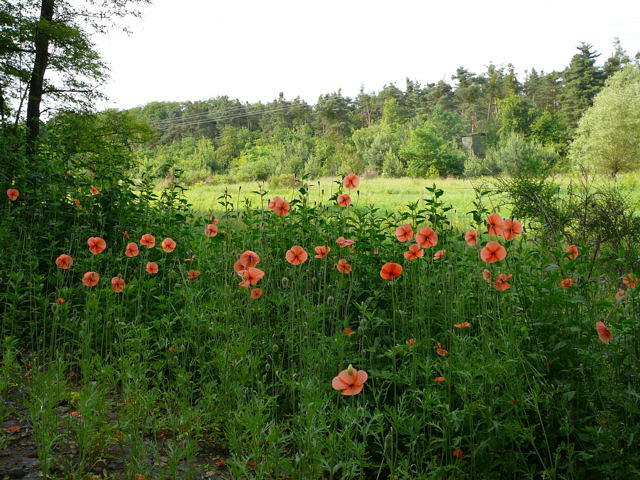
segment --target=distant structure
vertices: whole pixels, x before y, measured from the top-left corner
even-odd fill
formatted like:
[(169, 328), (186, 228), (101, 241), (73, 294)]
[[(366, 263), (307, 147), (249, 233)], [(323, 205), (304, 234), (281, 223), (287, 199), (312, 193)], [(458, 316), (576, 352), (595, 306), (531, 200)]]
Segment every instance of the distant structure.
[(487, 135), (483, 132), (478, 132), (465, 135), (461, 137), (463, 149), (477, 157), (484, 157), (485, 155), (484, 137)]

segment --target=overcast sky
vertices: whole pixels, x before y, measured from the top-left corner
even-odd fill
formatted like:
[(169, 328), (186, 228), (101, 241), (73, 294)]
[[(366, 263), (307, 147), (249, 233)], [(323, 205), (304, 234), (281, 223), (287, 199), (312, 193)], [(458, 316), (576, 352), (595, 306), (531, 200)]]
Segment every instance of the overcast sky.
[(611, 52), (614, 37), (619, 37), (626, 50), (633, 55), (640, 49), (640, 0), (461, 0), (453, 1), (413, 0), (154, 0), (153, 4), (145, 8), (142, 19), (127, 22), (133, 35), (115, 33), (96, 39), (99, 49), (111, 68), (111, 79), (104, 90), (112, 100), (105, 106), (126, 108), (157, 100), (196, 100), (225, 95), (245, 101), (270, 101), (282, 91), (288, 99), (298, 96), (314, 104), (319, 95), (342, 88), (344, 95), (356, 96), (362, 84), (367, 91), (378, 91), (384, 84), (393, 82), (403, 89), (406, 76), (424, 83), (448, 80), (460, 64), (478, 74), (491, 62), (499, 65), (512, 62), (519, 73), (532, 67), (549, 71), (567, 66), (580, 40), (590, 43), (601, 53), (600, 64)]

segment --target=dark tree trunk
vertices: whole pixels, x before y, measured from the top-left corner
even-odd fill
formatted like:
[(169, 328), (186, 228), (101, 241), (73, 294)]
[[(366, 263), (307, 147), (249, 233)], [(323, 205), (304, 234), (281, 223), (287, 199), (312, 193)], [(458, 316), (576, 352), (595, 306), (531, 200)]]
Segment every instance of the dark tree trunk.
[(40, 107), (43, 93), (45, 73), (48, 65), (49, 57), (50, 31), (49, 31), (50, 25), (53, 19), (55, 0), (42, 0), (39, 23), (36, 29), (34, 42), (35, 56), (32, 72), (30, 77), (28, 98), (26, 123), (27, 131), (26, 143), (27, 155), (31, 158), (36, 152), (36, 144), (40, 129)]

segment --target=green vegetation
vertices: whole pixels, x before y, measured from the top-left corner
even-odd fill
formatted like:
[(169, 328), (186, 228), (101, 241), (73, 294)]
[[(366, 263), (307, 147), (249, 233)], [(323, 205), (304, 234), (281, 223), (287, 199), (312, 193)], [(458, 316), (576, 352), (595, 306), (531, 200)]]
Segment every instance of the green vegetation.
[[(476, 479), (480, 478), (627, 479), (640, 476), (640, 284), (639, 174), (630, 171), (637, 162), (638, 69), (619, 46), (601, 69), (590, 47), (583, 44), (563, 74), (532, 72), (522, 84), (512, 70), (491, 65), (483, 76), (457, 69), (455, 88), (444, 82), (425, 86), (409, 81), (404, 92), (393, 86), (350, 100), (338, 92), (322, 96), (313, 108), (299, 100), (252, 105), (220, 97), (206, 102), (150, 104), (129, 112), (82, 110), (94, 97), (81, 91), (99, 81), (103, 66), (91, 43), (91, 32), (109, 28), (141, 2), (81, 2), (17, 0), (0, 17), (4, 27), (0, 117), (0, 405), (0, 477), (133, 480), (189, 478), (319, 479)], [(462, 148), (461, 134), (482, 131), (487, 155), (471, 155)], [(583, 163), (618, 176), (555, 175)], [(485, 178), (432, 178), (489, 175)], [(345, 172), (367, 172), (357, 179)]]

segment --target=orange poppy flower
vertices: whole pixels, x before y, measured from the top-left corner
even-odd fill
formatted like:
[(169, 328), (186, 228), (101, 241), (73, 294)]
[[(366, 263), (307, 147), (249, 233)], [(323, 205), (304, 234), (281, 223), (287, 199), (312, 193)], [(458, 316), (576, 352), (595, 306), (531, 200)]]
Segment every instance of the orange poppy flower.
[(290, 264), (295, 265), (299, 265), (303, 263), (307, 260), (308, 256), (307, 252), (299, 245), (293, 245), (286, 253), (286, 259)]
[(595, 325), (597, 333), (599, 338), (602, 342), (607, 343), (611, 341), (612, 337), (612, 335), (610, 331), (607, 327), (602, 321), (598, 321)]
[(105, 250), (106, 246), (106, 241), (99, 237), (90, 237), (87, 241), (89, 248), (90, 252), (95, 255), (101, 253)]
[(484, 269), (483, 272), (483, 278), (487, 283), (491, 283), (491, 273), (488, 269)]
[(626, 287), (630, 289), (636, 288), (638, 283), (638, 279), (634, 277), (631, 273), (627, 274), (623, 277), (623, 282)]
[(337, 267), (336, 267), (338, 271), (344, 274), (349, 274), (352, 268), (352, 265), (348, 264), (346, 259), (340, 259), (338, 262)]
[(448, 351), (442, 347), (441, 343), (438, 342), (437, 345), (437, 354), (441, 356), (443, 356), (447, 355)]
[(92, 195), (96, 195), (100, 194), (100, 190), (93, 185), (91, 185), (90, 190)]
[(380, 272), (380, 275), (383, 279), (388, 280), (394, 279), (398, 277), (402, 274), (403, 268), (400, 264), (392, 262), (388, 262), (383, 265)]
[(155, 244), (156, 241), (154, 236), (150, 234), (145, 234), (141, 236), (140, 244), (145, 246), (148, 248), (154, 248)]
[(269, 205), (267, 206), (279, 216), (284, 216), (288, 213), (290, 209), (290, 205), (288, 202), (277, 196), (270, 201)]
[(359, 177), (355, 174), (351, 173), (351, 174), (346, 175), (343, 180), (343, 184), (345, 188), (350, 189), (355, 189), (359, 187), (360, 181)]
[(350, 364), (347, 369), (340, 372), (332, 381), (332, 387), (336, 390), (341, 390), (342, 395), (355, 395), (361, 392), (365, 383), (368, 378), (367, 372), (363, 370), (358, 371)]
[(511, 285), (508, 282), (512, 276), (512, 274), (507, 275), (503, 273), (501, 273), (498, 277), (498, 278), (494, 284), (495, 289), (500, 291), (504, 291), (510, 288)]
[(439, 376), (435, 378), (435, 381), (439, 383), (443, 383), (445, 381), (445, 377), (441, 376)]
[(240, 273), (240, 275), (243, 279), (243, 281), (239, 283), (240, 286), (248, 288), (250, 286), (255, 286), (264, 276), (264, 272), (260, 269), (253, 267), (249, 267)]
[(21, 426), (14, 425), (12, 426), (6, 427), (5, 430), (9, 432), (16, 432), (21, 430)]
[(346, 239), (345, 238), (341, 236), (336, 239), (336, 243), (342, 248), (349, 246), (354, 244), (355, 242), (354, 240)]
[(119, 277), (113, 277), (111, 280), (112, 287), (113, 291), (117, 293), (121, 293), (124, 289), (125, 285), (125, 280)]
[(130, 236), (128, 232), (128, 231), (124, 231), (123, 233), (123, 237), (128, 240), (129, 238), (130, 240)]
[(419, 244), (414, 244), (410, 245), (409, 250), (403, 253), (404, 257), (408, 260), (412, 260), (423, 257), (424, 255), (424, 249), (423, 251)]
[(453, 452), (453, 456), (460, 459), (464, 458), (464, 454), (462, 450), (460, 449), (455, 449)]
[(167, 253), (171, 253), (176, 247), (176, 243), (173, 239), (169, 238), (165, 238), (162, 242), (162, 249)]
[(351, 197), (347, 194), (342, 194), (337, 197), (337, 203), (342, 207), (348, 207), (351, 203), (352, 202)]
[(95, 272), (91, 271), (88, 271), (90, 272), (86, 272), (83, 276), (83, 280), (82, 281), (85, 286), (89, 287), (93, 287), (97, 285), (99, 281), (99, 274)]
[(504, 239), (508, 241), (511, 240), (522, 233), (522, 226), (520, 222), (516, 220), (504, 219), (504, 225), (502, 235)]
[(18, 199), (20, 193), (19, 190), (11, 188), (9, 189), (7, 189), (6, 193), (8, 198), (12, 201), (14, 201)]
[(477, 242), (478, 238), (478, 235), (476, 230), (474, 229), (470, 229), (465, 233), (465, 237), (464, 238), (466, 242), (469, 246), (475, 246)]
[(257, 299), (261, 297), (263, 293), (263, 290), (260, 288), (255, 288), (251, 290), (250, 295), (252, 299)]
[(213, 224), (210, 224), (206, 225), (204, 234), (209, 237), (213, 237), (217, 235), (218, 233), (218, 229), (217, 225)]
[(76, 417), (80, 416), (80, 412), (78, 411), (71, 411), (69, 416)]
[(465, 321), (466, 322), (458, 323), (454, 324), (454, 327), (461, 329), (462, 328), (467, 328), (471, 327), (471, 325), (470, 323)]
[(65, 302), (64, 298), (61, 297), (57, 299), (57, 303), (60, 304), (66, 303)]
[(245, 268), (254, 267), (259, 264), (261, 260), (259, 255), (255, 252), (247, 250), (240, 255), (239, 260)]
[(423, 227), (416, 236), (416, 241), (421, 247), (426, 248), (430, 248), (435, 246), (438, 242), (438, 235), (434, 230), (429, 227)]
[(199, 277), (200, 273), (199, 271), (195, 270), (189, 270), (188, 275), (187, 273), (187, 278), (191, 279), (195, 279)]
[(325, 258), (329, 252), (330, 251), (330, 247), (326, 246), (316, 246), (314, 249), (316, 253), (315, 258)]
[(488, 234), (491, 236), (498, 236), (502, 235), (504, 228), (504, 222), (501, 216), (497, 213), (491, 213), (487, 218)]
[(626, 290), (622, 289), (620, 289), (615, 295), (616, 300), (618, 300), (624, 296), (627, 293)]
[(573, 285), (573, 280), (570, 278), (566, 278), (561, 281), (561, 287), (565, 289)]
[(507, 256), (507, 252), (505, 248), (499, 243), (495, 241), (491, 241), (486, 244), (486, 246), (481, 250), (480, 255), (482, 260), (488, 263), (494, 263), (503, 260)]
[(157, 274), (159, 270), (158, 264), (155, 262), (148, 262), (146, 265), (146, 269), (147, 273), (152, 274)]
[(344, 329), (344, 334), (347, 336), (351, 336), (354, 332), (351, 328), (348, 327)]
[(79, 199), (75, 198), (77, 199), (74, 199), (74, 203), (77, 209), (82, 210), (83, 210), (83, 207)]
[(65, 270), (69, 269), (73, 263), (73, 261), (72, 257), (66, 254), (61, 254), (56, 258), (55, 262), (58, 267)]
[(576, 258), (579, 254), (578, 248), (574, 245), (569, 245), (565, 250), (566, 253), (568, 253), (567, 257), (572, 260)]
[(440, 250), (435, 253), (433, 258), (436, 260), (438, 260), (444, 256), (446, 252), (446, 250), (442, 249), (444, 250)]
[(399, 242), (407, 242), (412, 240), (414, 232), (412, 228), (409, 224), (405, 224), (397, 227), (395, 231), (395, 235)]
[(414, 338), (410, 338), (405, 342), (407, 346), (411, 347), (415, 345), (416, 341), (416, 339)]
[(135, 257), (139, 255), (139, 249), (138, 245), (134, 242), (131, 242), (126, 245), (125, 250), (125, 255), (130, 258)]

